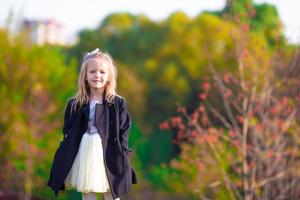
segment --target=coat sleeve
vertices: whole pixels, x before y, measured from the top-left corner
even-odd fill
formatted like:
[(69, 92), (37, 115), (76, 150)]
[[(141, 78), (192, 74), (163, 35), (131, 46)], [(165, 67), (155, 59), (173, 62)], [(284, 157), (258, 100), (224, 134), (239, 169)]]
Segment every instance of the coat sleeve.
[(66, 137), (67, 135), (67, 133), (71, 127), (72, 126), (70, 118), (71, 118), (71, 115), (70, 110), (71, 112), (72, 99), (69, 99), (67, 102), (66, 107), (65, 105), (64, 116), (63, 132), (63, 136)]
[(122, 99), (120, 108), (119, 112), (120, 118), (119, 116), (120, 122), (119, 126), (120, 136), (120, 142), (123, 149), (124, 150), (128, 153), (132, 151), (128, 146), (128, 141), (130, 130), (132, 125), (132, 121), (129, 113), (127, 108), (127, 104), (125, 99)]

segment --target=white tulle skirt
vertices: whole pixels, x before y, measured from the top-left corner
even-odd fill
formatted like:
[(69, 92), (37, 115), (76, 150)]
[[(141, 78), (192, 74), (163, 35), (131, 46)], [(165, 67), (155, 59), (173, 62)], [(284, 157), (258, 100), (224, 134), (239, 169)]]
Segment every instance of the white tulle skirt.
[(86, 193), (91, 192), (97, 192), (102, 193), (106, 192), (110, 189), (105, 169), (102, 144), (100, 135), (96, 133), (97, 134), (92, 134), (84, 133), (81, 140), (78, 152), (74, 161), (72, 167), (65, 180), (65, 185), (66, 189), (76, 189), (77, 191)]

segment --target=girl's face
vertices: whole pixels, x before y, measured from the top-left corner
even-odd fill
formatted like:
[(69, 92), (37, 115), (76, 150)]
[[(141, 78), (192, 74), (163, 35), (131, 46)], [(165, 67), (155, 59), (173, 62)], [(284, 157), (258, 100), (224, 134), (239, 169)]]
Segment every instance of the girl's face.
[(87, 66), (87, 79), (89, 86), (96, 89), (104, 87), (108, 79), (108, 63), (104, 60), (100, 58), (94, 58), (90, 60)]

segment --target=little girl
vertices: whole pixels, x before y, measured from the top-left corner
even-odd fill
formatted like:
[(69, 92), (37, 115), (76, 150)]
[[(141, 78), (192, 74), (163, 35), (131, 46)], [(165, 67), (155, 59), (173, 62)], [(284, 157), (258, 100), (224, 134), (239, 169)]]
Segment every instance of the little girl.
[(47, 185), (52, 188), (57, 196), (60, 190), (71, 189), (73, 188), (82, 193), (83, 200), (96, 200), (96, 193), (103, 193), (104, 199), (107, 200), (117, 199), (131, 190), (131, 184), (137, 183), (136, 176), (129, 159), (129, 154), (131, 150), (128, 146), (128, 137), (132, 122), (127, 107), (126, 99), (116, 94), (116, 82), (117, 70), (110, 55), (100, 51), (98, 48), (84, 56), (78, 82), (78, 90), (75, 97), (70, 98), (67, 103), (64, 117), (63, 134), (64, 136), (55, 154), (49, 178)]

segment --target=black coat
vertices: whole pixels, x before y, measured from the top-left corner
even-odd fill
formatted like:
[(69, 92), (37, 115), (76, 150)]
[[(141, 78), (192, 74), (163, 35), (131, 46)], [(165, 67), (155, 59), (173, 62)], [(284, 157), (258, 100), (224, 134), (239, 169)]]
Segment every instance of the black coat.
[[(108, 180), (113, 198), (115, 199), (122, 196), (130, 191), (131, 185), (137, 183), (136, 175), (131, 166), (129, 155), (131, 151), (128, 147), (128, 137), (132, 122), (127, 108), (127, 104), (125, 99), (116, 95), (112, 103), (108, 102), (103, 97), (103, 104), (96, 104), (96, 114), (95, 112), (96, 128), (97, 128), (102, 140), (105, 168), (108, 176)], [(77, 154), (82, 136), (86, 131), (88, 127), (89, 109), (89, 103), (84, 104), (82, 107), (75, 112), (70, 113), (71, 104), (74, 102), (74, 96), (68, 100), (65, 111), (63, 130), (63, 139), (60, 143), (58, 148), (55, 153), (48, 182), (47, 185), (52, 188), (52, 189), (57, 197), (60, 190), (65, 190), (65, 186), (64, 181), (70, 170)]]

